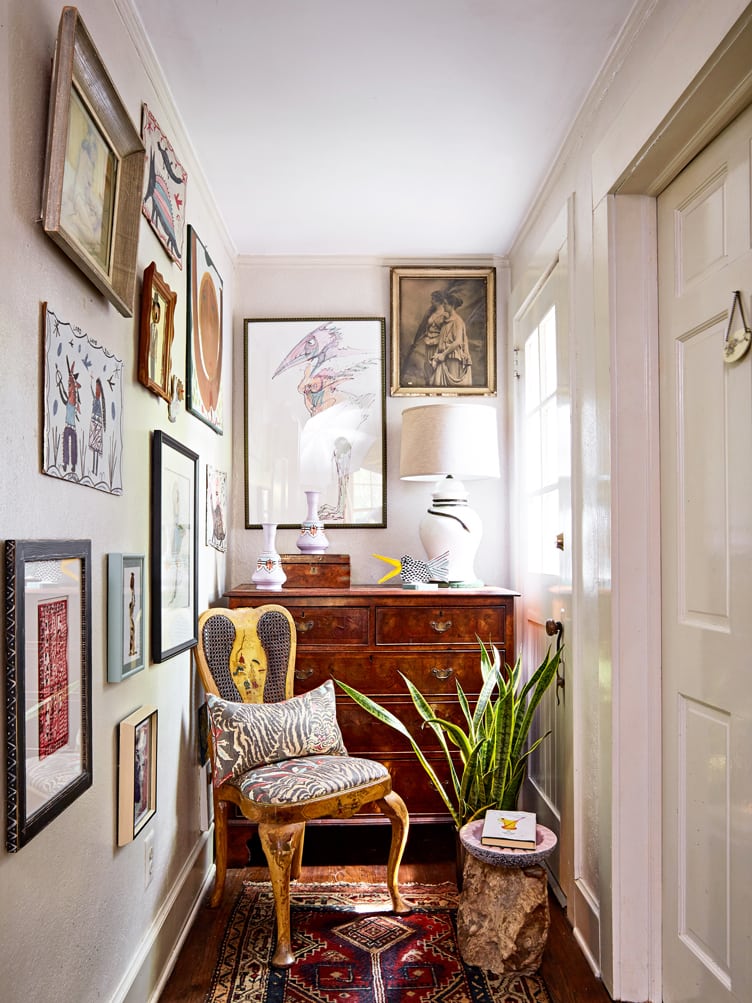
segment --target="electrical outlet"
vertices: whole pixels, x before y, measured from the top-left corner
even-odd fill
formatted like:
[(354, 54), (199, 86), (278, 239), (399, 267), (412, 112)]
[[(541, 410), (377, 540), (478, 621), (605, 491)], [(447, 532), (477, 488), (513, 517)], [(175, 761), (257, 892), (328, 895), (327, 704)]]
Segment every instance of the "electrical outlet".
[(153, 830), (145, 837), (144, 848), (145, 852), (144, 863), (145, 868), (144, 877), (144, 888), (146, 889), (150, 885), (154, 875), (154, 832)]

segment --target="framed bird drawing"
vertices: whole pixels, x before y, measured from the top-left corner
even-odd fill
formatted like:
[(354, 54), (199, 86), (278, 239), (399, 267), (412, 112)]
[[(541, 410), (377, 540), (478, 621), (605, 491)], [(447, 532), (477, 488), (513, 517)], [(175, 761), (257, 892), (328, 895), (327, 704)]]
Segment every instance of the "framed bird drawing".
[(328, 528), (384, 527), (386, 517), (385, 436), (385, 318), (318, 317), (305, 319), (245, 319), (246, 524), (249, 529), (270, 521), (287, 528), (299, 526), (305, 512), (305, 491), (319, 491), (318, 517)]

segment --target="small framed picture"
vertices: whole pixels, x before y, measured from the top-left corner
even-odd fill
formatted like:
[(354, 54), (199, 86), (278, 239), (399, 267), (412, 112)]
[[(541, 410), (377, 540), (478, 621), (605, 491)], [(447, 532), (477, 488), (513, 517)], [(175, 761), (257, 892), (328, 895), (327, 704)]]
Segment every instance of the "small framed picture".
[(157, 707), (143, 706), (120, 722), (118, 728), (118, 844), (122, 846), (132, 841), (156, 813), (157, 801)]
[(391, 269), (392, 396), (496, 395), (496, 350), (495, 267), (396, 267)]
[(197, 644), (198, 596), (197, 562), (198, 554), (198, 455), (176, 440), (157, 429), (153, 434), (152, 450), (151, 571), (150, 577), (152, 661), (161, 662)]
[(91, 541), (9, 540), (5, 542), (5, 608), (7, 748), (7, 826), (6, 847), (10, 854), (17, 851), (74, 802), (92, 784), (91, 651), (91, 599), (89, 578)]
[(134, 127), (76, 7), (64, 6), (61, 16), (53, 66), (42, 213), (43, 228), (122, 315), (129, 317), (133, 315), (141, 197), (145, 166), (144, 145)]
[(145, 559), (144, 555), (112, 553), (108, 557), (108, 682), (119, 682), (143, 669), (145, 665), (144, 642), (144, 575)]
[(152, 262), (145, 270), (143, 283), (139, 347), (139, 361), (138, 376), (141, 383), (153, 392), (169, 402), (172, 398), (171, 375), (171, 353), (174, 334), (174, 314), (177, 296), (169, 287), (156, 268), (156, 263)]

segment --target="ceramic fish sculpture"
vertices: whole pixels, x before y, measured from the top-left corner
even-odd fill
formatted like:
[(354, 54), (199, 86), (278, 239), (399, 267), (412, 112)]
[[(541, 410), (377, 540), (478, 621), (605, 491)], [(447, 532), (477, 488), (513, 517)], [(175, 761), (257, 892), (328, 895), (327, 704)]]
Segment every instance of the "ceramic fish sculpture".
[(400, 560), (377, 554), (372, 555), (376, 558), (392, 565), (392, 570), (382, 577), (377, 584), (382, 584), (399, 573), (404, 586), (412, 586), (423, 583), (447, 581), (447, 575), (449, 563), (449, 556), (448, 551), (426, 562), (414, 558), (405, 554)]

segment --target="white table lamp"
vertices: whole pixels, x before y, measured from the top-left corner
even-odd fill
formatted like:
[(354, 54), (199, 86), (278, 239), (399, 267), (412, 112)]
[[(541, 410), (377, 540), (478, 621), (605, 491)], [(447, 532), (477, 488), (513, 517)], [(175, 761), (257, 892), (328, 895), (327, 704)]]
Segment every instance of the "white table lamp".
[(438, 482), (432, 496), (432, 503), (420, 523), (419, 534), (428, 559), (433, 560), (445, 552), (449, 553), (448, 584), (457, 588), (483, 585), (474, 572), (474, 561), (482, 533), (481, 517), (468, 505), (468, 494), (462, 481), (500, 476), (496, 410), (492, 406), (454, 403), (417, 406), (403, 411), (400, 464), (400, 478), (406, 480)]

